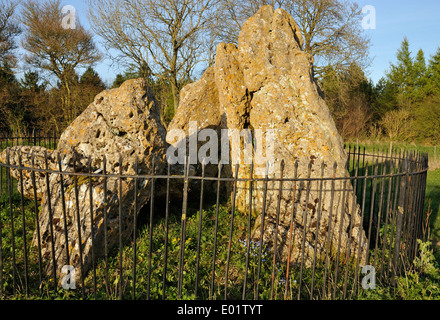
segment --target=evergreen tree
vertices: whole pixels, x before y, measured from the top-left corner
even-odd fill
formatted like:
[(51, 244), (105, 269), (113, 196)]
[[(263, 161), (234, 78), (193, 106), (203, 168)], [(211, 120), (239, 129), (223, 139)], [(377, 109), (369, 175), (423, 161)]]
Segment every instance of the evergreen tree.
[(41, 81), (40, 77), (38, 73), (34, 71), (28, 71), (24, 73), (24, 77), (20, 82), (22, 89), (31, 91), (37, 93), (43, 92), (46, 88), (47, 84), (47, 82), (43, 81), (45, 82), (40, 83)]
[(79, 81), (80, 85), (90, 85), (95, 87), (104, 89), (106, 87), (105, 86), (102, 80), (99, 76), (97, 72), (90, 66), (89, 66), (82, 75)]
[(398, 103), (397, 101), (398, 89), (395, 84), (385, 77), (382, 77), (378, 82), (375, 87), (376, 101), (373, 106), (374, 112), (373, 119), (378, 120), (386, 113), (395, 109)]
[(125, 75), (119, 74), (117, 74), (115, 80), (113, 81), (112, 88), (117, 88), (121, 86), (123, 82), (131, 78), (127, 77), (127, 73), (123, 74)]
[(425, 57), (424, 53), (421, 48), (418, 52), (413, 65), (413, 72), (412, 76), (413, 86), (411, 96), (413, 102), (422, 101), (426, 96), (426, 89), (427, 79), (426, 74), (427, 70)]
[(429, 143), (438, 144), (440, 141), (440, 117), (438, 116), (440, 112), (440, 96), (439, 95), (435, 96), (432, 96), (425, 99), (419, 104), (414, 109), (414, 120), (412, 128), (414, 135), (419, 143)]
[(17, 80), (16, 79), (13, 71), (9, 64), (7, 62), (3, 62), (0, 66), (0, 85), (3, 86), (15, 85), (17, 84)]
[(414, 77), (414, 61), (411, 56), (411, 52), (409, 48), (409, 43), (407, 38), (405, 37), (397, 53), (397, 64), (391, 64), (390, 69), (386, 74), (387, 80), (395, 86), (397, 90), (397, 95), (396, 99), (397, 103), (396, 107), (400, 109), (403, 108), (408, 107), (411, 103), (412, 98), (411, 98), (415, 84)]
[(427, 77), (426, 75), (427, 83), (427, 94), (431, 96), (440, 96), (440, 47), (439, 47), (434, 55), (430, 58), (427, 69)]

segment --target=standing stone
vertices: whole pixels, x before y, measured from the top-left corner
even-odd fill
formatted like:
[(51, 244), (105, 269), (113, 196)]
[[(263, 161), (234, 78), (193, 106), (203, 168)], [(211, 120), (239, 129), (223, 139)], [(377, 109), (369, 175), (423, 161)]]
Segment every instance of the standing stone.
[[(343, 143), (313, 75), (313, 57), (302, 50), (303, 40), (297, 24), (289, 14), (281, 9), (274, 10), (271, 6), (263, 6), (256, 14), (245, 22), (238, 39), (238, 45), (222, 43), (218, 45), (215, 63), (199, 81), (183, 89), (186, 95), (193, 97), (189, 105), (183, 98), (170, 128), (182, 128), (192, 120), (207, 124), (198, 129), (217, 126), (229, 130), (231, 148), (230, 165), (240, 164), (237, 179), (265, 178), (265, 163), (255, 163), (252, 173), (249, 164), (263, 148), (270, 151), (266, 160), (272, 161), (268, 177), (280, 178), (281, 161), (285, 163), (283, 174), (285, 178), (350, 177), (346, 167), (347, 156), (343, 147)], [(335, 191), (331, 200), (331, 182), (295, 183), (286, 181), (282, 186), (282, 195), (278, 193), (279, 183), (271, 183), (268, 189), (264, 221), (261, 215), (263, 208), (263, 182), (253, 183), (252, 212), (259, 215), (253, 228), (255, 240), (261, 240), (273, 247), (277, 238), (277, 250), (281, 257), (297, 263), (304, 253), (306, 266), (310, 266), (314, 256), (321, 258), (328, 244), (332, 255), (359, 257), (362, 263), (366, 255), (366, 237), (362, 227), (360, 212), (350, 182), (336, 181), (334, 187)], [(249, 212), (249, 181), (238, 183), (236, 202), (236, 207), (244, 213)], [(254, 140), (250, 145), (250, 153), (246, 154), (243, 141), (234, 145), (232, 130), (252, 132)], [(206, 95), (210, 96), (209, 113), (216, 116), (205, 119)], [(263, 133), (259, 142), (256, 138), (257, 133)], [(260, 229), (264, 222), (262, 235)]]
[[(249, 114), (244, 113), (242, 122), (248, 121), (254, 131), (259, 130), (263, 132), (274, 131), (273, 148), (274, 171), (272, 177), (278, 178), (281, 161), (285, 160), (284, 178), (294, 178), (295, 161), (299, 162), (297, 178), (333, 177), (333, 163), (337, 164), (336, 177), (349, 177), (345, 167), (347, 159), (342, 142), (330, 113), (313, 78), (313, 58), (302, 50), (303, 41), (298, 27), (292, 17), (282, 9), (275, 10), (270, 6), (264, 6), (252, 17), (246, 21), (240, 34), (236, 56), (243, 75), (243, 84), (247, 89), (251, 98)], [(286, 183), (282, 186), (283, 190), (279, 204), (277, 186), (268, 189), (265, 225), (263, 239), (273, 246), (274, 232), (277, 236), (281, 255), (288, 256), (289, 236), (296, 245), (292, 246), (291, 259), (296, 262), (302, 254), (306, 254), (306, 264), (310, 265), (314, 255), (321, 256), (326, 247), (330, 218), (333, 224), (330, 248), (333, 254), (345, 255), (349, 249), (354, 257), (359, 250), (365, 255), (366, 241), (358, 206), (353, 204), (354, 197), (350, 183), (337, 182), (335, 188), (343, 191), (335, 192), (332, 204), (330, 197), (330, 183), (325, 183), (322, 187), (315, 181), (308, 192), (307, 185), (297, 186), (297, 195), (292, 193), (293, 183)], [(254, 210), (261, 212), (263, 203), (262, 187), (256, 187)], [(254, 239), (260, 239), (261, 215), (254, 226)], [(229, 119), (236, 118), (235, 110), (230, 110), (224, 106)], [(247, 210), (248, 203), (244, 206), (239, 201), (238, 205), (243, 211)], [(291, 221), (292, 206), (296, 206), (294, 211), (295, 219)], [(263, 178), (264, 176), (255, 171), (254, 178)], [(240, 178), (249, 177), (244, 171)], [(279, 205), (281, 214), (275, 216)], [(322, 162), (326, 164), (322, 173), (321, 166)], [(231, 74), (237, 74), (237, 70), (232, 69)], [(278, 219), (278, 230), (274, 229)], [(220, 54), (217, 61), (223, 59)], [(308, 170), (309, 162), (313, 166)]]
[[(146, 87), (144, 79), (128, 80), (118, 88), (104, 91), (96, 96), (94, 102), (62, 133), (56, 152), (50, 152), (51, 159), (60, 154), (62, 161), (62, 169), (66, 174), (51, 173), (49, 177), (49, 188), (46, 184), (46, 177), (40, 177), (38, 193), (42, 199), (39, 220), (41, 252), (47, 266), (47, 274), (51, 276), (55, 260), (58, 281), (63, 275), (62, 268), (65, 264), (75, 266), (77, 281), (105, 251), (105, 240), (109, 249), (118, 244), (120, 239), (125, 242), (132, 235), (134, 218), (150, 197), (151, 179), (138, 179), (120, 178), (116, 176), (104, 177), (99, 175), (88, 177), (89, 173), (102, 174), (105, 165), (107, 174), (145, 175), (162, 174), (165, 168), (165, 157), (167, 145), (165, 141), (166, 131), (160, 120), (160, 111), (150, 88)], [(44, 150), (38, 149), (38, 160), (34, 165), (38, 168), (43, 167), (40, 158)], [(36, 245), (38, 236), (34, 233), (34, 242)], [(57, 170), (56, 162), (51, 161)], [(135, 195), (138, 201), (135, 206)]]

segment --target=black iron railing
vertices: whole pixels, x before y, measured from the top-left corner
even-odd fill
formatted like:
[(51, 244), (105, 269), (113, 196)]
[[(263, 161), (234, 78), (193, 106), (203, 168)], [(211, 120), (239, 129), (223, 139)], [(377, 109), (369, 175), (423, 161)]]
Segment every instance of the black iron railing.
[[(112, 299), (354, 299), (366, 289), (362, 279), (368, 270), (373, 270), (378, 282), (384, 285), (392, 285), (403, 269), (412, 262), (418, 251), (418, 239), (425, 239), (424, 206), (428, 162), (427, 155), (419, 153), (382, 152), (372, 153), (348, 147), (347, 176), (286, 178), (282, 177), (240, 179), (222, 176), (225, 166), (220, 164), (217, 177), (190, 176), (187, 165), (183, 175), (171, 175), (170, 167), (161, 175), (142, 175), (106, 172), (105, 158), (101, 170), (63, 171), (61, 156), (56, 156), (55, 167), (36, 168), (31, 165), (23, 166), (21, 156), (18, 163), (13, 163), (9, 154), (0, 165), (0, 292), (1, 297), (44, 297)], [(356, 249), (340, 252), (341, 244), (334, 243), (330, 236), (336, 225), (332, 218), (321, 221), (321, 208), (313, 218), (309, 211), (292, 206), (292, 217), (303, 215), (302, 238), (297, 238), (290, 230), (280, 242), (276, 234), (273, 241), (258, 240), (253, 236), (255, 223), (260, 217), (264, 221), (265, 207), (259, 212), (238, 212), (236, 206), (239, 183), (247, 183), (245, 198), (251, 203), (257, 188), (265, 201), (278, 192), (291, 192), (294, 196), (318, 189), (319, 203), (326, 196), (333, 203), (336, 192), (343, 192), (342, 199), (352, 196), (361, 216), (363, 229), (367, 238), (365, 259), (355, 255)], [(25, 142), (55, 149), (56, 137), (42, 139), (35, 137), (0, 138), (1, 149)], [(139, 185), (148, 186), (148, 198), (139, 209)], [(123, 189), (132, 180), (135, 190), (129, 198), (122, 195)], [(317, 230), (326, 230), (328, 242), (318, 243)], [(60, 193), (58, 204), (47, 201), (55, 191)], [(307, 248), (305, 238), (316, 236), (308, 242), (315, 243), (314, 249)], [(57, 232), (65, 241), (56, 249)], [(76, 238), (66, 231), (76, 224)], [(137, 212), (141, 211), (126, 220), (126, 210)], [(49, 213), (48, 224), (42, 222), (45, 210)], [(104, 203), (96, 203), (102, 188)], [(278, 204), (275, 231), (281, 217)], [(296, 246), (297, 260), (289, 256)], [(43, 186), (37, 185), (38, 178), (47, 183)], [(59, 205), (59, 216), (55, 216), (55, 205)], [(32, 186), (23, 184), (27, 176)], [(29, 162), (34, 164), (36, 160), (32, 154)], [(271, 199), (279, 204), (281, 196)], [(75, 262), (80, 271), (73, 273)], [(207, 183), (211, 183), (211, 192), (207, 192)], [(26, 187), (34, 194), (26, 196)], [(114, 200), (124, 198), (129, 204)], [(49, 160), (46, 152), (44, 160), (47, 164)], [(282, 257), (282, 249), (289, 253)]]

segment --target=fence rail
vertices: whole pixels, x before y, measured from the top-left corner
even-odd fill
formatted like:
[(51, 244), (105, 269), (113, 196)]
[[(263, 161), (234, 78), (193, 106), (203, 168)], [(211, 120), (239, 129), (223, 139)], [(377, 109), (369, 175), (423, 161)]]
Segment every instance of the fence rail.
[[(383, 284), (392, 285), (403, 269), (410, 265), (418, 251), (418, 239), (425, 239), (424, 205), (428, 159), (426, 154), (406, 152), (380, 152), (368, 154), (362, 149), (349, 146), (347, 166), (350, 176), (313, 177), (281, 177), (240, 179), (222, 176), (221, 163), (218, 176), (189, 176), (188, 166), (182, 175), (171, 175), (170, 165), (163, 175), (142, 175), (107, 172), (104, 159), (102, 170), (64, 171), (58, 156), (56, 168), (39, 169), (19, 163), (14, 165), (8, 157), (0, 166), (0, 297), (53, 297), (105, 299), (356, 299), (366, 289), (361, 285), (365, 270), (374, 270), (378, 281)], [(236, 211), (240, 182), (248, 185), (245, 196), (250, 204), (258, 189), (265, 205), (272, 195), (278, 204), (275, 230), (279, 230), (280, 210), (280, 198), (274, 191), (308, 195), (311, 189), (318, 190), (319, 200), (329, 196), (332, 209), (336, 192), (349, 199), (348, 186), (359, 209), (363, 229), (367, 239), (365, 261), (361, 261), (354, 248), (341, 255), (339, 242), (332, 251), (331, 233), (336, 231), (336, 219), (330, 214), (325, 222), (320, 208), (314, 216), (310, 211), (292, 207), (292, 216), (303, 216), (302, 238), (289, 232), (281, 242), (275, 232), (274, 242), (255, 238), (255, 224), (258, 219), (265, 221), (266, 206), (258, 213)], [(56, 137), (39, 138), (0, 138), (1, 149), (22, 143), (56, 148)], [(146, 181), (148, 197), (140, 210), (140, 183)], [(325, 243), (318, 243), (317, 230), (326, 230), (329, 235)], [(135, 190), (124, 199), (123, 189), (132, 181)], [(68, 234), (69, 223), (77, 227), (75, 236)], [(50, 202), (55, 191), (59, 193), (59, 202)], [(56, 248), (57, 231), (64, 243)], [(105, 197), (101, 204), (97, 202), (101, 188)], [(41, 189), (35, 180), (43, 178), (46, 183)], [(298, 258), (294, 261), (290, 255), (295, 246)], [(125, 212), (137, 212), (141, 213), (128, 219)], [(309, 235), (315, 247), (307, 248)], [(173, 188), (181, 190), (178, 196), (172, 195)], [(69, 266), (75, 263), (81, 266), (77, 271)], [(283, 249), (289, 254), (287, 259), (280, 254)], [(31, 186), (24, 184), (25, 177), (29, 178)], [(347, 226), (351, 235), (354, 223)], [(209, 182), (214, 193), (207, 192)], [(60, 216), (54, 216), (58, 204)], [(26, 196), (26, 189), (34, 193)], [(14, 172), (21, 178), (13, 179)], [(223, 192), (228, 185), (230, 192)], [(336, 186), (344, 186), (341, 192)], [(44, 222), (46, 210), (48, 222)]]

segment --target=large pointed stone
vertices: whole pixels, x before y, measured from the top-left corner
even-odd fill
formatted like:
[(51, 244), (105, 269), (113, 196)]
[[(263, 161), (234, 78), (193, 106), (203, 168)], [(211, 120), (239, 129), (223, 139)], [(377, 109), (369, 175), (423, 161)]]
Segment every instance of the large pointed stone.
[[(192, 97), (190, 105), (183, 99), (169, 128), (184, 128), (184, 124), (194, 120), (205, 124), (206, 96), (210, 95), (209, 113), (216, 116), (207, 118), (210, 127), (219, 126), (224, 129), (252, 132), (254, 139), (259, 131), (262, 135), (262, 141), (252, 144), (251, 156), (245, 154), (243, 141), (235, 148), (231, 148), (230, 164), (240, 163), (238, 178), (251, 178), (249, 160), (256, 160), (256, 155), (263, 147), (266, 136), (272, 137), (269, 144), (273, 151), (266, 160), (273, 162), (268, 176), (279, 178), (281, 161), (285, 161), (284, 178), (313, 178), (338, 176), (349, 177), (346, 167), (347, 156), (343, 147), (343, 143), (313, 75), (313, 58), (302, 49), (303, 39), (293, 18), (282, 9), (275, 10), (270, 6), (263, 6), (256, 14), (245, 22), (238, 39), (238, 45), (220, 43), (217, 48), (215, 65), (209, 69), (199, 81), (184, 88), (185, 95)], [(255, 240), (262, 240), (272, 246), (277, 238), (277, 248), (281, 257), (297, 263), (304, 253), (306, 265), (310, 265), (315, 257), (322, 257), (328, 245), (331, 254), (344, 256), (349, 253), (352, 257), (359, 257), (361, 262), (365, 259), (367, 239), (363, 230), (360, 212), (350, 182), (338, 180), (333, 186), (333, 196), (331, 182), (284, 182), (279, 203), (279, 183), (271, 183), (268, 189), (263, 230), (261, 235), (263, 203), (263, 182), (254, 183), (252, 211), (259, 215), (253, 228)], [(245, 214), (249, 211), (249, 182), (238, 183), (236, 207)], [(259, 179), (265, 178), (265, 164), (254, 163), (253, 177)], [(208, 127), (204, 124), (199, 130)], [(296, 170), (295, 161), (299, 164)]]

